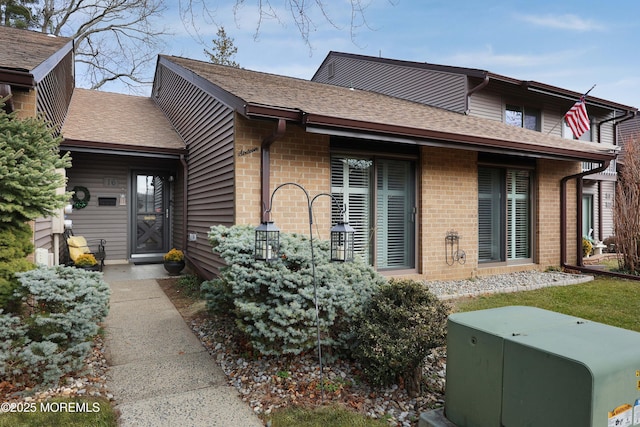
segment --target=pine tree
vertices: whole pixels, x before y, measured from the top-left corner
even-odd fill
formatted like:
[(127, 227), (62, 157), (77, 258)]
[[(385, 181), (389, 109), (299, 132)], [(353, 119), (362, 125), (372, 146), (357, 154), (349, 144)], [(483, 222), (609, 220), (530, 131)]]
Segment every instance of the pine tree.
[(204, 53), (208, 56), (210, 61), (215, 64), (232, 66), (233, 67), (240, 68), (239, 64), (232, 60), (233, 56), (237, 53), (237, 47), (234, 46), (233, 42), (233, 38), (228, 37), (224, 28), (225, 27), (220, 27), (217, 32), (217, 38), (212, 40), (213, 46), (212, 51), (204, 50)]
[(54, 136), (44, 120), (35, 118), (20, 119), (13, 113), (7, 115), (0, 100), (0, 266), (0, 309), (15, 311), (20, 308), (12, 293), (18, 284), (14, 273), (28, 270), (33, 267), (25, 258), (33, 249), (31, 242), (32, 234), (27, 222), (40, 217), (48, 216), (67, 202), (68, 194), (56, 195), (56, 189), (65, 186), (64, 177), (54, 169), (70, 167), (70, 158), (66, 153), (62, 158), (59, 154), (60, 138)]
[(64, 178), (54, 169), (71, 167), (71, 160), (68, 154), (60, 156), (59, 149), (60, 137), (55, 137), (43, 119), (35, 118), (19, 119), (14, 113), (8, 114), (0, 107), (0, 187), (0, 228), (24, 223), (37, 218), (51, 215), (68, 201), (68, 195), (56, 195), (56, 189), (65, 186)]

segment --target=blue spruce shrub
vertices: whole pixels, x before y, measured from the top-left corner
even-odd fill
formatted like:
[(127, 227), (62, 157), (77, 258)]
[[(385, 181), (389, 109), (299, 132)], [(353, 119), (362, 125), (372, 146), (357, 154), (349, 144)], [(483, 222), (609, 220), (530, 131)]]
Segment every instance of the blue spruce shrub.
[(17, 274), (20, 285), (15, 292), (15, 296), (23, 305), (19, 315), (0, 312), (0, 376), (17, 385), (54, 385), (65, 374), (80, 369), (92, 348), (92, 339), (98, 333), (99, 323), (107, 316), (110, 290), (100, 273), (69, 267), (59, 267), (41, 268)]
[[(317, 329), (310, 245), (308, 237), (297, 234), (280, 233), (280, 260), (273, 262), (254, 261), (254, 228), (250, 226), (214, 226), (208, 236), (214, 250), (226, 263), (218, 278), (202, 283), (202, 290), (210, 310), (214, 312), (231, 313), (235, 318), (237, 327), (246, 335), (253, 348), (264, 355), (299, 354), (317, 347)], [(323, 350), (339, 355), (348, 355), (353, 342), (353, 323), (368, 300), (386, 280), (360, 258), (351, 263), (331, 263), (328, 242), (314, 239), (314, 245), (319, 321)]]

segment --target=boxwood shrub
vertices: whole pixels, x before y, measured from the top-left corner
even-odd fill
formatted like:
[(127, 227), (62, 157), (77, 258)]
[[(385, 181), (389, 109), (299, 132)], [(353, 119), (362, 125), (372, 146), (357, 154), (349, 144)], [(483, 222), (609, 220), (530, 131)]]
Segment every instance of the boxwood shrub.
[(446, 336), (446, 320), (450, 309), (442, 302), (422, 283), (411, 280), (392, 279), (372, 297), (362, 312), (356, 327), (357, 345), (353, 356), (361, 364), (363, 372), (370, 382), (376, 385), (387, 385), (403, 381), (410, 395), (418, 395), (423, 363), (431, 349), (444, 345)]

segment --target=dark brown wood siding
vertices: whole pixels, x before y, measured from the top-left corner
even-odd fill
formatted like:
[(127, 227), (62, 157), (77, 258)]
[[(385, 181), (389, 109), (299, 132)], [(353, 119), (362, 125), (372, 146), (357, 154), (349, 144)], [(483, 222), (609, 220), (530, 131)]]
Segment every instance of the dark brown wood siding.
[[(69, 52), (53, 69), (53, 70), (38, 82), (36, 86), (36, 105), (37, 113), (43, 116), (47, 121), (54, 134), (58, 135), (67, 113), (74, 87), (73, 62), (73, 53)], [(36, 248), (43, 248), (51, 251), (53, 247), (52, 227), (51, 218), (37, 218), (34, 224), (34, 244)]]
[(50, 124), (55, 133), (58, 134), (66, 116), (72, 95), (74, 86), (73, 65), (73, 55), (70, 51), (56, 66), (53, 70), (37, 83), (37, 108), (38, 112), (43, 114)]
[(319, 70), (314, 77), (314, 81), (346, 87), (372, 91), (446, 109), (463, 113), (466, 107), (467, 79), (465, 75), (378, 62), (340, 56), (336, 56), (333, 60), (325, 64), (324, 68)]
[(189, 257), (206, 276), (214, 276), (222, 265), (221, 258), (214, 255), (208, 240), (208, 233), (212, 225), (225, 225), (230, 226), (235, 223), (234, 192), (235, 187), (234, 170), (234, 111), (208, 93), (164, 66), (159, 64), (153, 90), (155, 100), (186, 143), (188, 151), (187, 204), (187, 234), (195, 233), (198, 238), (194, 241), (188, 241), (187, 250)]

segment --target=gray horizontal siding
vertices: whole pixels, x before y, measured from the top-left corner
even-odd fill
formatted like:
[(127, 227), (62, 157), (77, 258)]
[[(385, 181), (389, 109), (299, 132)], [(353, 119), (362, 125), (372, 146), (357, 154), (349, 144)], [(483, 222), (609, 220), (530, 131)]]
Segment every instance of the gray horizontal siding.
[(35, 248), (41, 248), (46, 249), (51, 252), (53, 247), (52, 238), (52, 222), (51, 218), (40, 218), (35, 221), (34, 226), (34, 242)]
[[(315, 81), (340, 86), (372, 91), (450, 110), (464, 113), (466, 106), (466, 79), (465, 75), (385, 63), (374, 62), (355, 58), (336, 57), (331, 61), (327, 62), (321, 70), (315, 75)], [(328, 67), (333, 67), (334, 72), (333, 76), (329, 76)]]
[(154, 91), (156, 101), (186, 143), (189, 152), (188, 161), (187, 233), (197, 233), (197, 241), (188, 243), (187, 250), (190, 257), (209, 276), (217, 274), (224, 262), (214, 254), (207, 238), (210, 227), (214, 225), (233, 225), (235, 221), (234, 129), (234, 111), (230, 108), (182, 77), (170, 70), (160, 66), (156, 78)]
[[(112, 261), (128, 261), (130, 253), (129, 238), (131, 199), (130, 193), (131, 183), (131, 174), (133, 170), (161, 170), (176, 174), (177, 166), (175, 160), (165, 160), (142, 157), (137, 157), (102, 155), (90, 153), (72, 153), (72, 167), (67, 171), (68, 181), (67, 190), (71, 191), (74, 186), (85, 186), (89, 191), (91, 196), (88, 207), (81, 209), (76, 209), (66, 217), (73, 221), (74, 234), (84, 236), (89, 239), (106, 239), (107, 262)], [(98, 197), (117, 197), (116, 206), (98, 206)], [(126, 205), (119, 205), (120, 194), (124, 194), (128, 197)], [(174, 210), (174, 217), (179, 217), (179, 211)]]

